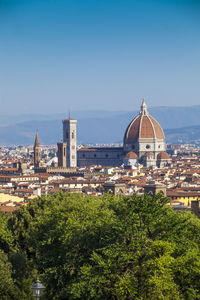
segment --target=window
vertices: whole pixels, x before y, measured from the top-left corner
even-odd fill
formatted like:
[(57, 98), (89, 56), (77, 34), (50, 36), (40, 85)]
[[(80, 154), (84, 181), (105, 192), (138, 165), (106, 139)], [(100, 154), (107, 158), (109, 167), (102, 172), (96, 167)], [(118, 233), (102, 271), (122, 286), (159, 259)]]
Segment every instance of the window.
[(150, 145), (148, 143), (146, 146), (146, 149), (150, 149)]
[(149, 195), (153, 195), (153, 191), (149, 191), (148, 194)]
[(108, 154), (104, 155), (107, 157), (105, 158), (108, 158)]
[(94, 158), (96, 158), (96, 154), (94, 154)]
[(72, 139), (74, 139), (74, 135), (75, 136), (73, 131), (72, 134)]
[(123, 193), (122, 189), (118, 189), (117, 194), (119, 195), (123, 194)]
[(132, 145), (132, 149), (135, 149), (135, 145)]
[(85, 154), (83, 154), (82, 157), (85, 158)]

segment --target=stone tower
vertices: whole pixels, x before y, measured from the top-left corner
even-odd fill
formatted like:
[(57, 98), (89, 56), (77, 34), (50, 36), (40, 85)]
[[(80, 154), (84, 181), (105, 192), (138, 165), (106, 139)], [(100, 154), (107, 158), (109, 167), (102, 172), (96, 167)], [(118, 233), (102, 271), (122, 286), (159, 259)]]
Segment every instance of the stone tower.
[(62, 143), (57, 143), (58, 151), (57, 150), (58, 162), (58, 167), (61, 167), (66, 168), (67, 164), (67, 151), (66, 147), (67, 149), (67, 144), (65, 143), (60, 142)]
[(65, 143), (67, 144), (66, 151), (67, 155), (66, 156), (67, 164), (67, 168), (73, 168), (77, 167), (77, 120), (69, 118), (63, 120), (63, 143)]
[(39, 140), (38, 135), (38, 133), (36, 133), (34, 147), (34, 168), (39, 168), (40, 166), (40, 158), (41, 152)]
[(165, 198), (166, 196), (166, 185), (159, 183), (155, 181), (150, 181), (149, 183), (144, 186), (144, 192), (145, 194), (152, 195), (152, 196), (157, 194), (158, 193), (164, 194), (163, 195)]

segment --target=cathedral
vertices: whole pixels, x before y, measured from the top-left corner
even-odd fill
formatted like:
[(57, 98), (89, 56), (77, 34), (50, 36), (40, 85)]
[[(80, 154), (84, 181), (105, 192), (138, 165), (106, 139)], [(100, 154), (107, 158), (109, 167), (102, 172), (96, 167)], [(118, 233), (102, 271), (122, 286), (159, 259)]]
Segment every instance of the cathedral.
[[(139, 163), (146, 167), (157, 167), (161, 168), (171, 163), (171, 159), (166, 150), (165, 136), (163, 130), (158, 122), (149, 114), (146, 104), (143, 99), (139, 114), (130, 122), (125, 132), (123, 140), (123, 147), (83, 147), (77, 148), (77, 120), (69, 118), (63, 120), (63, 141), (57, 144), (58, 168), (61, 168), (67, 172), (71, 169), (76, 169), (76, 167), (82, 167), (94, 165), (109, 166), (114, 166), (114, 167), (123, 165), (127, 167), (133, 167)], [(36, 135), (34, 147), (34, 165), (35, 169), (40, 169), (40, 146), (38, 138), (38, 135)]]
[(121, 166), (122, 164), (132, 166), (139, 163), (147, 167), (155, 166), (162, 167), (170, 163), (171, 160), (166, 151), (165, 135), (159, 123), (149, 114), (146, 104), (143, 99), (141, 106), (140, 112), (129, 124), (125, 132), (123, 142), (123, 147), (83, 147), (77, 150), (77, 121), (73, 119), (69, 118), (63, 120), (63, 142), (58, 144), (58, 166), (70, 168), (81, 167), (94, 165), (111, 166)]

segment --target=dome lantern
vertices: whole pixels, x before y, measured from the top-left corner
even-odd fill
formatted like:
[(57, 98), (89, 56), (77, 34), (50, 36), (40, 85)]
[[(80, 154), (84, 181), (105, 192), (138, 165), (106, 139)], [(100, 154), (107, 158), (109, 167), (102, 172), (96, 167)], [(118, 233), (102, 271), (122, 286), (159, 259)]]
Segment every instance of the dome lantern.
[(140, 114), (143, 115), (148, 115), (147, 105), (144, 100), (144, 99), (143, 97), (142, 101)]

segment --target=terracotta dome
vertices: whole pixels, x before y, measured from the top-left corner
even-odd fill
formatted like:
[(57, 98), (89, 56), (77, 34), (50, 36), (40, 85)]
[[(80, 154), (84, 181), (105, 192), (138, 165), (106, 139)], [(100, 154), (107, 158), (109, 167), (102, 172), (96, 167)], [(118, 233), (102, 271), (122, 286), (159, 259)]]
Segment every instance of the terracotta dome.
[(138, 157), (136, 153), (134, 152), (128, 152), (125, 157), (125, 158), (130, 159), (137, 159)]
[(170, 159), (170, 157), (168, 153), (163, 151), (164, 152), (161, 152), (157, 155), (157, 159), (160, 160)]
[(127, 144), (135, 143), (138, 139), (155, 139), (164, 140), (165, 138), (164, 133), (161, 127), (157, 121), (151, 116), (148, 113), (146, 104), (143, 102), (141, 106), (141, 110), (139, 115), (134, 119), (131, 121), (126, 130), (124, 137), (124, 143)]

